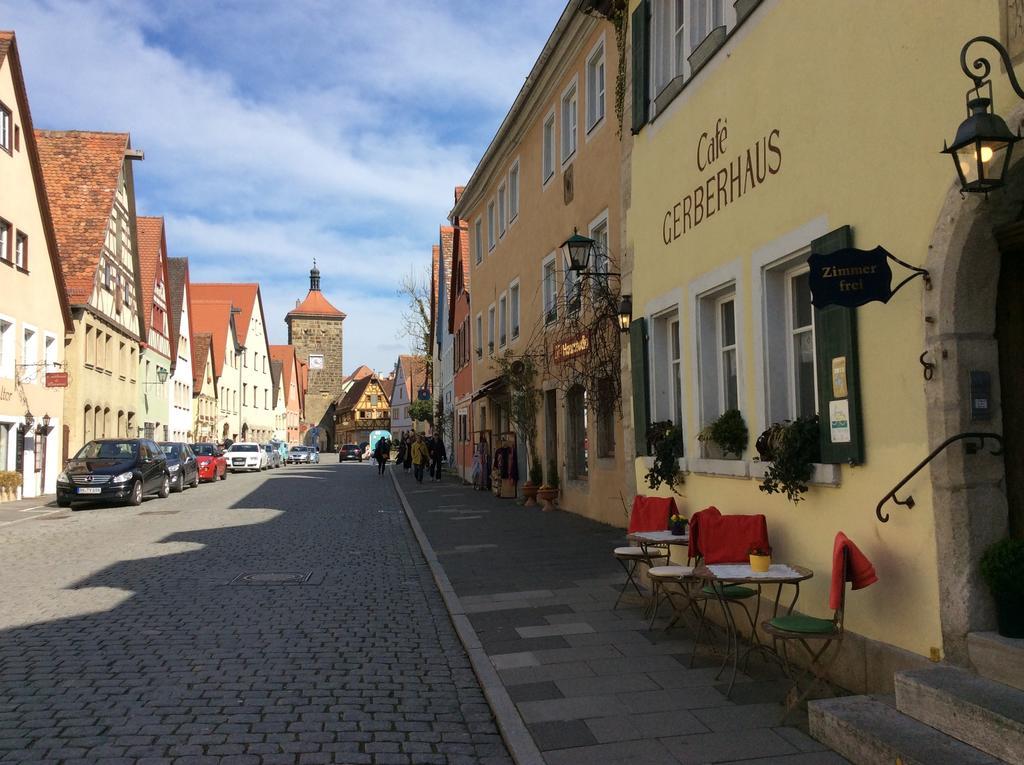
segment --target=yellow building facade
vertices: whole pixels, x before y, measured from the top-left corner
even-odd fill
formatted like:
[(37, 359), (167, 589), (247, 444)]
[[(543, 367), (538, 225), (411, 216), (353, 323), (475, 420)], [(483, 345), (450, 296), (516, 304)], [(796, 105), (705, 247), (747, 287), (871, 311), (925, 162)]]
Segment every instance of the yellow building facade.
[[(620, 372), (618, 330), (605, 322), (595, 331), (597, 306), (617, 302), (618, 277), (604, 274), (620, 271), (620, 145), (614, 109), (615, 74), (618, 60), (614, 27), (607, 21), (578, 13), (572, 3), (561, 16), (517, 98), (452, 210), (452, 225), (468, 224), (471, 297), (470, 325), (473, 396), (469, 439), (477, 445), (484, 436), (492, 453), (513, 442), (517, 450), (519, 481), (526, 481), (531, 456), (511, 414), (512, 396), (504, 369), (518, 361), (531, 364), (538, 403), (535, 446), (545, 483), (557, 476), (561, 489), (560, 508), (605, 522), (624, 523), (622, 495), (625, 465), (623, 436), (615, 400)], [(598, 387), (573, 374), (574, 366), (594, 356), (598, 337), (614, 346), (606, 355), (610, 408), (600, 413), (593, 394)], [(561, 246), (575, 232), (597, 242), (584, 273), (574, 272)]]
[[(646, 356), (631, 348), (637, 485), (642, 486), (652, 462), (643, 445), (644, 422), (673, 420), (683, 431), (685, 479), (677, 501), (687, 515), (713, 504), (724, 513), (765, 514), (776, 560), (809, 566), (816, 575), (801, 588), (799, 610), (826, 617), (834, 534), (844, 531), (876, 565), (879, 584), (848, 595), (841, 685), (854, 689), (890, 687), (893, 668), (938, 656), (965, 663), (967, 633), (992, 627), (991, 605), (976, 569), (981, 549), (1007, 532), (1007, 507), (1002, 460), (985, 453), (969, 454), (960, 442), (912, 478), (897, 496), (914, 495), (913, 509), (887, 503), (885, 524), (876, 517), (877, 503), (945, 438), (966, 430), (1003, 432), (995, 329), (999, 254), (992, 246), (992, 228), (1020, 212), (1020, 193), (987, 207), (978, 198), (961, 199), (949, 159), (938, 152), (964, 118), (964, 93), (972, 83), (960, 72), (960, 47), (974, 34), (999, 36), (1006, 3), (939, 3), (924, 12), (914, 4), (875, 2), (809, 4), (792, 0), (710, 4), (705, 17), (674, 16), (684, 3), (630, 1), (631, 28), (631, 190), (626, 211), (634, 324), (631, 343), (644, 342)], [(807, 256), (848, 246), (868, 251), (879, 245), (910, 266), (929, 270), (930, 281), (915, 277), (886, 303), (871, 302), (841, 314), (855, 329), (843, 352), (823, 347), (834, 328), (810, 302)], [(824, 455), (799, 503), (759, 490), (765, 470), (754, 442), (771, 424), (821, 413)], [(737, 459), (697, 436), (729, 408), (741, 411), (750, 439)], [(1016, 130), (1020, 112), (997, 63), (993, 80), (996, 106)], [(984, 412), (970, 407), (972, 370), (992, 383)], [(913, 271), (893, 263), (893, 286)], [(969, 262), (964, 252), (989, 248)]]

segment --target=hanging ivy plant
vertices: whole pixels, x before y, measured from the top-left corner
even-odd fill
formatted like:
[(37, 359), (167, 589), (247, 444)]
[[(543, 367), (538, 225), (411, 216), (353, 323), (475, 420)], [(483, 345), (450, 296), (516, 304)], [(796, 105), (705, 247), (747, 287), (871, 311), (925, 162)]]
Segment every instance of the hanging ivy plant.
[(683, 438), (681, 430), (671, 421), (651, 422), (647, 429), (648, 450), (653, 456), (653, 463), (645, 478), (650, 489), (657, 489), (664, 484), (675, 494), (679, 494), (676, 488), (684, 483), (684, 477), (678, 466), (678, 459), (683, 456)]
[(803, 493), (809, 490), (808, 484), (814, 472), (814, 464), (820, 460), (819, 425), (817, 415), (771, 425), (757, 440), (756, 447), (761, 460), (770, 463), (758, 489), (769, 494), (782, 492), (793, 504), (801, 501)]
[(717, 445), (725, 456), (732, 454), (738, 459), (746, 448), (749, 440), (749, 433), (742, 415), (737, 409), (730, 409), (723, 413), (698, 434), (698, 440), (703, 443), (711, 442)]
[(409, 416), (412, 421), (433, 423), (434, 416), (432, 402), (429, 400), (418, 400), (411, 403), (409, 407)]

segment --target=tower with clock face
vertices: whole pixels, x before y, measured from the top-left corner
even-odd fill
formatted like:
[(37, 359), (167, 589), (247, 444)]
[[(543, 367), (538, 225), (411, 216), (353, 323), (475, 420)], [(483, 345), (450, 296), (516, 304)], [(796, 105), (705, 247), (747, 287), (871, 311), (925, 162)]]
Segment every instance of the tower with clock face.
[(325, 298), (320, 289), (320, 272), (315, 262), (310, 272), (310, 288), (308, 294), (285, 318), (288, 328), (288, 343), (294, 347), (298, 362), (306, 364), (308, 373), (303, 422), (309, 428), (303, 441), (310, 444), (316, 443), (322, 451), (334, 451), (336, 447), (334, 432), (334, 402), (343, 394), (343, 324), (346, 314), (335, 307)]

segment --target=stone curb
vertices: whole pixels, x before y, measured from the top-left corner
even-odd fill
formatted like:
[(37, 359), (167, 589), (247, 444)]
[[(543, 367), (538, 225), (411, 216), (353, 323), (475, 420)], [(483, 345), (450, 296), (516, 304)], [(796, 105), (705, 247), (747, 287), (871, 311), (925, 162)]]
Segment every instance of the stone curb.
[(517, 765), (543, 765), (544, 760), (490, 660), (484, 651), (478, 637), (433, 548), (418, 521), (393, 471), (389, 469), (389, 474), (405, 514), (438, 587), (458, 636), (464, 647), (494, 715), (503, 739)]

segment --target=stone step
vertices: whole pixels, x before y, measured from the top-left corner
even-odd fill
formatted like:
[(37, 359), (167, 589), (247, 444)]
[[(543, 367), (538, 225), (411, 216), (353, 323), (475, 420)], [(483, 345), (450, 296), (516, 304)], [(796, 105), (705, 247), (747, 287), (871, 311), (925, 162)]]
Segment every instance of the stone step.
[(809, 728), (812, 736), (856, 765), (874, 765), (898, 762), (904, 765), (1005, 765), (1001, 761), (929, 726), (899, 712), (892, 704), (891, 700), (872, 696), (852, 696), (808, 702)]
[(1024, 639), (1017, 639), (1000, 636), (997, 632), (990, 632), (974, 632), (968, 634), (968, 651), (969, 659), (976, 672), (983, 677), (1024, 691)]
[(897, 706), (900, 712), (1007, 762), (1024, 762), (1024, 692), (976, 675), (969, 671), (950, 666), (939, 666), (932, 668), (898, 672), (895, 677), (895, 691)]

